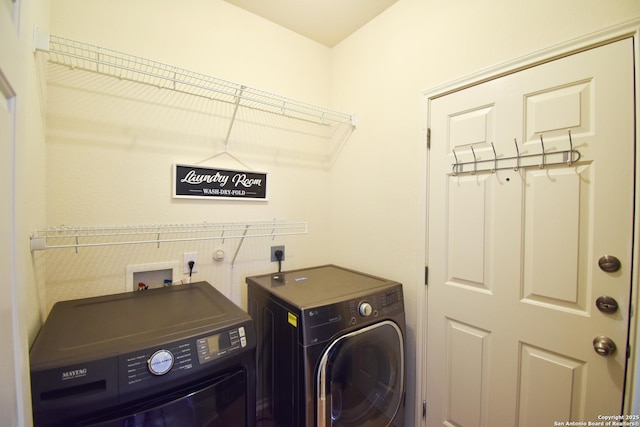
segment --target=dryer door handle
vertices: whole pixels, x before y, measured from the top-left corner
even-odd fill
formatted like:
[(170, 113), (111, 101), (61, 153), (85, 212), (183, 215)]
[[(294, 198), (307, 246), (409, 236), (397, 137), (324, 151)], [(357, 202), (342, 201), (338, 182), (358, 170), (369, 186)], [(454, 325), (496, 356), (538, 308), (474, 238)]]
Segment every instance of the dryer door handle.
[(318, 427), (322, 427), (326, 426), (326, 396), (323, 396), (319, 398), (318, 403), (318, 408), (317, 406), (318, 414), (317, 425)]

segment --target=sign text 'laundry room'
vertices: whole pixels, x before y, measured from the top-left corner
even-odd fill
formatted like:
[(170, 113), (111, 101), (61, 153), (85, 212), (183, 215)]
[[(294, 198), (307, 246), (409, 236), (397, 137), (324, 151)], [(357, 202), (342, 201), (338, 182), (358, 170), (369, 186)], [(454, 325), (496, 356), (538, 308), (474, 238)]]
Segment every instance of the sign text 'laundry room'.
[(173, 198), (201, 198), (247, 200), (267, 200), (267, 173), (261, 172), (224, 169), (181, 164), (175, 164), (173, 170)]

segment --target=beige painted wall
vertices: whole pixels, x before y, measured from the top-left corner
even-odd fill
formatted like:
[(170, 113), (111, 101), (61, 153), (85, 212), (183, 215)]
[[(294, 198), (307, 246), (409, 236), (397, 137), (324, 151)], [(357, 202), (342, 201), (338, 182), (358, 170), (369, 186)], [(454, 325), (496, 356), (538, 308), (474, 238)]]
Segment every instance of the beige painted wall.
[(52, 0), (51, 33), (129, 53), (286, 96), (321, 105), (328, 104), (328, 76), (331, 50), (220, 0), (190, 0), (186, 2), (171, 0), (141, 0), (134, 2), (118, 1), (105, 3), (100, 1)]
[[(115, 87), (108, 85), (94, 99), (58, 86), (48, 88), (47, 197), (47, 225), (68, 225), (283, 219), (309, 221), (309, 235), (269, 241), (256, 241), (242, 247), (236, 267), (207, 261), (197, 279), (209, 280), (242, 305), (245, 275), (270, 271), (275, 267), (263, 258), (270, 244), (287, 244), (286, 268), (332, 262), (402, 281), (405, 285), (408, 331), (409, 384), (407, 400), (408, 425), (414, 425), (416, 389), (416, 360), (417, 300), (422, 294), (421, 278), (425, 255), (425, 150), (421, 98), (422, 91), (525, 54), (640, 16), (638, 0), (578, 0), (526, 2), (401, 0), (334, 49), (328, 49), (217, 0), (110, 2), (91, 0), (51, 0), (51, 33), (76, 39), (157, 60), (358, 115), (359, 125), (330, 169), (294, 159), (316, 149), (315, 138), (266, 130), (272, 127), (241, 128), (231, 146), (234, 154), (257, 170), (267, 170), (272, 178), (272, 192), (269, 203), (175, 202), (168, 197), (168, 165), (173, 161), (195, 162), (221, 150), (220, 139), (206, 140), (211, 123), (171, 108), (172, 97), (153, 98), (161, 107), (142, 106), (107, 96)], [(215, 242), (203, 245), (117, 250), (48, 251), (37, 255), (36, 273), (47, 272), (43, 313), (55, 299), (122, 290), (123, 272), (126, 264), (180, 258), (183, 250), (198, 250), (201, 260), (220, 245)], [(279, 150), (281, 137), (307, 143), (302, 148)], [(228, 256), (236, 249), (234, 241), (223, 243)], [(119, 117), (109, 106), (111, 102), (125, 109)], [(73, 189), (83, 190), (82, 197), (73, 196)]]

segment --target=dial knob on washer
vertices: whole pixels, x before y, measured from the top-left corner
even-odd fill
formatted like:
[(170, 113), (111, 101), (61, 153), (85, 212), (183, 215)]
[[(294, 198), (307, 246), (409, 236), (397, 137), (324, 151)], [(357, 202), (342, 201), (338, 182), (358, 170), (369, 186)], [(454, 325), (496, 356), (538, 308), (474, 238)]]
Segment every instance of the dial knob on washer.
[(174, 360), (173, 354), (168, 350), (161, 349), (155, 352), (151, 356), (147, 362), (149, 371), (153, 374), (158, 376), (163, 375), (170, 371), (173, 366)]
[(373, 309), (370, 303), (366, 302), (361, 302), (359, 306), (358, 310), (361, 316), (366, 317), (370, 316), (372, 314), (373, 310)]

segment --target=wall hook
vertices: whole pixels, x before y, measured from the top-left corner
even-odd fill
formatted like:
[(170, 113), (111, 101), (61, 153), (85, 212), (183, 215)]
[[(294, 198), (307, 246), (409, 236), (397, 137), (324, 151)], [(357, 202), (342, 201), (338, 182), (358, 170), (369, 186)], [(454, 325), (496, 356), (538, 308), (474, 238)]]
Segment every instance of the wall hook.
[(491, 141), (491, 146), (493, 151), (494, 159), (494, 167), (491, 172), (494, 173), (497, 171), (497, 161), (498, 163), (497, 156), (493, 141), (492, 143)]
[(477, 171), (477, 160), (475, 152), (473, 148), (473, 146), (471, 146), (471, 151), (473, 155), (474, 161), (474, 170), (472, 174), (475, 175)]
[(568, 158), (568, 165), (571, 166), (572, 166), (573, 160), (573, 151), (574, 153), (573, 147), (571, 131), (571, 129), (568, 129), (568, 134), (570, 146), (570, 150)]
[(455, 164), (453, 165), (452, 172), (454, 176), (457, 174), (458, 162), (459, 164), (457, 156), (455, 152), (455, 148), (452, 148), (452, 152), (454, 156), (455, 160)]

